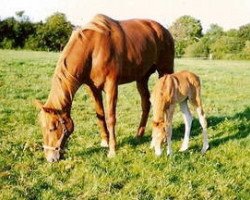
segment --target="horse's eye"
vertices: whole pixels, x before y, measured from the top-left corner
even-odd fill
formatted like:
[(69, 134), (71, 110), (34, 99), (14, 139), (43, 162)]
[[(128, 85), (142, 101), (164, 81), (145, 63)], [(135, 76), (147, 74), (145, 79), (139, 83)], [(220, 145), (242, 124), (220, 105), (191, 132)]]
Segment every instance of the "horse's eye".
[(57, 128), (58, 127), (53, 126), (55, 127), (52, 127), (48, 130), (51, 132), (55, 131)]

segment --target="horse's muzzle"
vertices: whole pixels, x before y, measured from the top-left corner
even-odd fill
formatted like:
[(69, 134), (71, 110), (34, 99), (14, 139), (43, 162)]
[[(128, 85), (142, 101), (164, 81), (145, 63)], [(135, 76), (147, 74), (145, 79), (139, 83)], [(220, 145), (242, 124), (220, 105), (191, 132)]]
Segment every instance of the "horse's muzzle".
[(60, 158), (60, 152), (59, 151), (47, 150), (47, 152), (45, 152), (45, 155), (48, 162), (55, 162), (59, 160)]

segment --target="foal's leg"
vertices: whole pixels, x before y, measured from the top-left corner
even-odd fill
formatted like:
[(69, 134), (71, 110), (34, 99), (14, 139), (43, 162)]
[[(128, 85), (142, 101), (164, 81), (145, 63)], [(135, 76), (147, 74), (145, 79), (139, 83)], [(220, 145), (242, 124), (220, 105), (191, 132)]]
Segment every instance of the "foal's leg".
[(172, 140), (172, 123), (173, 117), (175, 106), (173, 105), (171, 105), (168, 110), (168, 112), (166, 112), (166, 117), (167, 125), (166, 129), (167, 139), (167, 155), (172, 155), (171, 138)]
[(141, 97), (141, 102), (142, 112), (140, 124), (138, 129), (137, 136), (140, 137), (144, 135), (146, 124), (147, 122), (150, 109), (150, 100), (149, 102), (150, 94), (148, 88), (148, 78), (145, 79), (141, 81), (137, 81), (137, 88)]
[(100, 128), (101, 142), (101, 146), (104, 147), (108, 147), (108, 138), (109, 136), (105, 119), (105, 114), (102, 99), (102, 91), (98, 89), (95, 87), (89, 86), (89, 90), (88, 90), (91, 96), (93, 97), (95, 105), (96, 115), (98, 120), (98, 124)]
[(118, 86), (116, 82), (112, 81), (107, 81), (105, 84), (105, 88), (107, 104), (106, 117), (107, 115), (107, 125), (109, 133), (109, 150), (108, 157), (113, 157), (115, 156), (116, 140), (115, 132), (116, 116), (116, 106), (117, 100)]
[(184, 151), (188, 149), (190, 133), (192, 122), (192, 116), (189, 109), (187, 104), (187, 100), (184, 101), (180, 103), (180, 108), (183, 114), (183, 117), (185, 125), (185, 132), (184, 139), (182, 145), (180, 149), (180, 151)]
[(199, 123), (201, 124), (203, 131), (202, 130), (203, 138), (203, 146), (201, 152), (201, 153), (205, 153), (206, 151), (209, 147), (208, 139), (207, 128), (207, 123), (203, 109), (202, 105), (201, 96), (201, 90), (200, 86), (195, 88), (195, 93), (192, 99), (191, 98), (191, 103), (195, 106), (198, 114), (199, 119)]
[(209, 147), (208, 141), (207, 128), (207, 123), (204, 112), (201, 106), (200, 107), (196, 107), (198, 108), (196, 109), (198, 114), (200, 124), (201, 124), (203, 131), (202, 130), (203, 138), (203, 146), (201, 152), (203, 155), (206, 152)]

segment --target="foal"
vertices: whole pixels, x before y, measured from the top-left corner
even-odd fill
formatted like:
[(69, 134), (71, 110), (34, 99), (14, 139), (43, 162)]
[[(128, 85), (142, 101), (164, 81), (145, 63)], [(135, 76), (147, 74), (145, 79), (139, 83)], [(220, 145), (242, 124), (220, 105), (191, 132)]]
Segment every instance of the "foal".
[(196, 109), (199, 117), (199, 121), (202, 127), (203, 131), (203, 146), (201, 152), (204, 154), (209, 147), (207, 132), (207, 123), (203, 109), (200, 95), (201, 87), (199, 77), (192, 73), (187, 71), (182, 71), (170, 75), (166, 75), (162, 77), (157, 81), (152, 93), (151, 100), (153, 111), (153, 126), (152, 139), (150, 147), (155, 149), (155, 155), (160, 156), (162, 152), (161, 148), (161, 144), (167, 140), (167, 153), (169, 156), (172, 152), (171, 146), (172, 128), (172, 122), (175, 106), (178, 102), (182, 111), (185, 124), (185, 134), (183, 142), (180, 151), (184, 151), (188, 149), (188, 145), (192, 121), (192, 116), (189, 109), (187, 103), (188, 99)]

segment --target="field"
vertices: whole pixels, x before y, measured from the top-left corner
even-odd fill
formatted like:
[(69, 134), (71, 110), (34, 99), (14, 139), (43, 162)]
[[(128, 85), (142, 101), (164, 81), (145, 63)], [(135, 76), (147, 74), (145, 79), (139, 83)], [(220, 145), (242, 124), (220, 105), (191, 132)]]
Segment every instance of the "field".
[[(218, 61), (177, 59), (175, 63), (177, 71), (184, 69), (190, 70), (200, 75), (203, 85), (202, 95), (209, 126), (210, 150), (204, 155), (199, 154), (202, 144), (201, 129), (196, 117), (193, 123), (189, 151), (182, 153), (178, 151), (180, 147), (184, 129), (182, 117), (178, 108), (174, 118), (173, 141), (174, 156), (166, 157), (166, 150), (161, 157), (155, 157), (153, 151), (149, 149), (152, 127), (150, 117), (145, 136), (140, 140), (134, 138), (140, 118), (140, 99), (134, 83), (120, 86), (119, 91), (117, 129), (118, 148), (116, 157), (111, 159), (107, 158), (107, 149), (100, 147), (100, 139), (93, 105), (84, 87), (77, 92), (73, 105), (72, 116), (75, 123), (75, 130), (67, 147), (65, 158), (59, 162), (51, 164), (46, 162), (42, 150), (42, 136), (37, 118), (38, 112), (33, 105), (33, 99), (46, 100), (50, 87), (50, 82), (59, 53), (14, 51), (0, 50), (0, 193), (0, 199), (144, 199), (250, 199), (250, 142), (249, 138), (250, 128), (250, 61)], [(150, 78), (150, 89), (156, 80), (156, 74)]]

